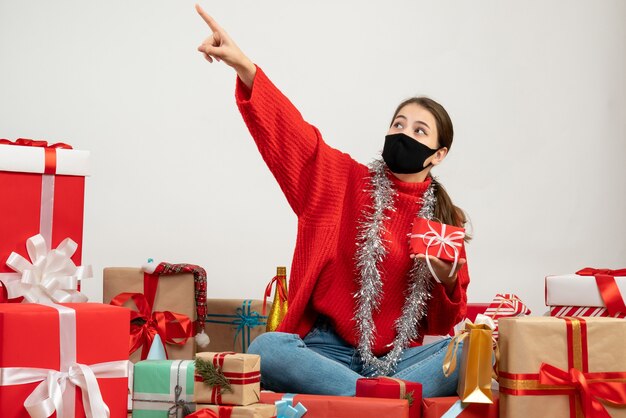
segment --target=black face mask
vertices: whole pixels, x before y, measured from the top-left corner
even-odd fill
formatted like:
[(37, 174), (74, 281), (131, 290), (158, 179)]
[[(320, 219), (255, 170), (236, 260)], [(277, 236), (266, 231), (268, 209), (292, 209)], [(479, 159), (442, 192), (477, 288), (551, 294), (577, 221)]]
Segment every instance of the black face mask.
[(382, 156), (389, 169), (394, 173), (403, 174), (413, 174), (422, 171), (424, 167), (425, 160), (432, 156), (438, 149), (432, 149), (403, 133), (386, 135)]

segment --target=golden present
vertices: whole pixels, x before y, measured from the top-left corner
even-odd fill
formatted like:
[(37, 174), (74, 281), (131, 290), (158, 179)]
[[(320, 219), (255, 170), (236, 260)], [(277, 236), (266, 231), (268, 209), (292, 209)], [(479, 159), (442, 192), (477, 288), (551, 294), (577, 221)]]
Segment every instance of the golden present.
[(456, 368), (458, 346), (463, 343), (459, 372), (457, 391), (461, 401), (468, 403), (493, 403), (493, 396), (491, 388), (493, 369), (494, 350), (493, 333), (494, 324), (492, 319), (480, 314), (476, 317), (476, 324), (466, 319), (465, 328), (453, 338), (449, 345), (444, 361), (443, 370), (446, 377), (452, 374)]

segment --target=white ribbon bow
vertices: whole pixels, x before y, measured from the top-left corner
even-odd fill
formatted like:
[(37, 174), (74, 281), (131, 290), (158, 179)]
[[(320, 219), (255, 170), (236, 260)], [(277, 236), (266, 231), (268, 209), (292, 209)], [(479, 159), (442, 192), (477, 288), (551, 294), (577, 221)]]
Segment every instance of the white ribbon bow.
[[(56, 412), (58, 418), (63, 418), (66, 411), (63, 407), (63, 393), (67, 390), (75, 390), (74, 386), (81, 389), (86, 418), (102, 418), (110, 416), (110, 411), (102, 398), (97, 378), (112, 378), (125, 377), (129, 375), (129, 362), (125, 360), (86, 365), (74, 363), (64, 372), (48, 369), (9, 367), (0, 369), (0, 386), (14, 385), (41, 382), (24, 401), (24, 406), (32, 418), (46, 418)], [(75, 407), (72, 403), (71, 410)]]
[(78, 246), (73, 240), (67, 238), (55, 249), (48, 253), (46, 243), (42, 235), (38, 234), (28, 239), (26, 245), (30, 261), (13, 251), (7, 260), (6, 264), (20, 274), (15, 278), (9, 278), (6, 282), (7, 289), (10, 299), (23, 296), (27, 302), (48, 304), (53, 303), (64, 303), (85, 302), (89, 299), (77, 290), (79, 281), (93, 276), (91, 266), (76, 266), (71, 259)]
[(448, 277), (452, 277), (456, 269), (459, 256), (459, 249), (462, 245), (462, 241), (465, 236), (464, 231), (454, 231), (446, 236), (446, 224), (441, 224), (441, 234), (431, 226), (430, 221), (427, 220), (429, 231), (423, 234), (412, 234), (410, 238), (421, 238), (426, 246), (426, 263), (431, 273), (437, 282), (441, 284), (441, 280), (437, 276), (431, 264), (429, 257), (429, 248), (434, 245), (439, 247), (435, 257), (440, 258), (442, 253), (445, 253), (449, 258), (453, 258), (453, 264)]

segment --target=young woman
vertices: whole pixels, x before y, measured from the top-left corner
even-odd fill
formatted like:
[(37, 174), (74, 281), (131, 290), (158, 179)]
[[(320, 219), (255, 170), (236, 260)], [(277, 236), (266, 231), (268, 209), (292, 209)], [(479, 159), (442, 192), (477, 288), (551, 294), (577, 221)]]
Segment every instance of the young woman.
[(262, 356), (262, 381), (265, 388), (282, 392), (354, 395), (356, 379), (365, 376), (385, 375), (423, 383), (424, 397), (453, 395), (457, 384), (457, 374), (444, 378), (441, 364), (450, 339), (422, 345), (423, 335), (444, 335), (466, 315), (466, 290), (469, 280), (464, 253), (453, 271), (452, 264), (431, 256), (429, 260), (440, 282), (435, 280), (426, 265), (424, 254), (410, 255), (408, 235), (416, 215), (461, 227), (464, 222), (462, 212), (452, 204), (444, 189), (430, 175), (431, 169), (443, 161), (452, 144), (453, 130), (449, 115), (438, 103), (426, 98), (408, 99), (397, 108), (385, 139), (382, 157), (366, 167), (327, 145), (316, 128), (305, 122), (298, 111), (267, 77), (237, 46), (217, 23), (197, 5), (197, 10), (212, 32), (198, 49), (209, 62), (222, 61), (237, 72), (236, 98), (239, 109), (262, 156), (275, 177), (298, 218), (297, 241), (290, 275), (289, 310), (277, 332), (263, 334), (252, 342), (248, 351)]

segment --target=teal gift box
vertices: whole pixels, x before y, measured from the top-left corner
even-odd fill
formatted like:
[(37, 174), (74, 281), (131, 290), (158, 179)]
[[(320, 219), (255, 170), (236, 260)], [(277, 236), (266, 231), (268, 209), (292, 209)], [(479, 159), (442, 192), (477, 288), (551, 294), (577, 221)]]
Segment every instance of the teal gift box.
[(188, 413), (195, 411), (195, 406), (193, 402), (194, 382), (194, 360), (145, 360), (134, 364), (134, 381), (132, 418), (160, 418), (183, 417)]

